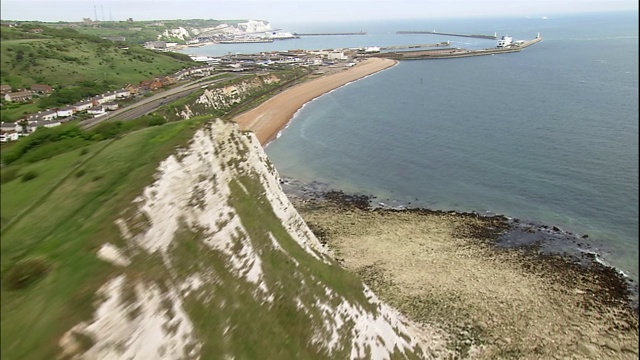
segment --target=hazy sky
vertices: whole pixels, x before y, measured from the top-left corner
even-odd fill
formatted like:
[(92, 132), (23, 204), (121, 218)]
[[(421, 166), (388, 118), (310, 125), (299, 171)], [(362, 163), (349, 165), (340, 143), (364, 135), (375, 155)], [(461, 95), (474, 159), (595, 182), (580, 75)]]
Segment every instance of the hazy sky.
[(121, 21), (130, 17), (136, 20), (203, 19), (216, 19), (220, 20), (245, 19), (268, 20), (273, 24), (306, 21), (334, 21), (357, 20), (451, 18), (486, 16), (551, 16), (562, 13), (596, 12), (626, 10), (638, 10), (638, 0), (425, 0), (352, 0), (348, 1), (326, 0), (291, 0), (287, 1), (253, 0), (218, 1), (214, 0), (95, 0), (0, 0), (1, 18), (5, 20), (73, 21), (80, 21), (84, 18)]

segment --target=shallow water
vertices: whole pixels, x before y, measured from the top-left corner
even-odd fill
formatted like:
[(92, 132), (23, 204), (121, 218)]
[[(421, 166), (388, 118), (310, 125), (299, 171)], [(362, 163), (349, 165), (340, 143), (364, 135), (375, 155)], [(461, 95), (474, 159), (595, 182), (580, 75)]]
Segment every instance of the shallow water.
[[(638, 280), (638, 35), (637, 14), (606, 14), (530, 21), (522, 19), (481, 20), (453, 23), (457, 28), (437, 30), (479, 33), (489, 31), (488, 23), (515, 36), (541, 31), (544, 41), (519, 53), (460, 59), (409, 61), (331, 92), (306, 105), (297, 115), (279, 139), (268, 145), (267, 153), (282, 175), (309, 182), (316, 180), (349, 192), (370, 194), (388, 205), (407, 204), (432, 208), (497, 213), (528, 221), (541, 222), (579, 235), (586, 234), (605, 260)], [(387, 29), (394, 25), (397, 30), (416, 30), (416, 22), (379, 25)]]

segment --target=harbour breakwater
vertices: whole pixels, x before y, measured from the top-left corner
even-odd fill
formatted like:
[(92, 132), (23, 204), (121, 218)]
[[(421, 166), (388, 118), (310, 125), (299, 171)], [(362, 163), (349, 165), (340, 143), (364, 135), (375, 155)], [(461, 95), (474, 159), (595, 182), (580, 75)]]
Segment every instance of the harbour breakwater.
[(396, 34), (423, 34), (442, 35), (449, 36), (464, 37), (473, 38), (486, 39), (490, 39), (494, 40), (497, 39), (497, 33), (493, 35), (473, 34), (464, 34), (450, 33), (438, 32), (434, 31), (397, 31)]
[(346, 32), (326, 33), (293, 33), (294, 36), (299, 36), (297, 37), (306, 36), (325, 36), (346, 35), (366, 35), (367, 33), (362, 31), (360, 32)]
[(475, 50), (470, 50), (462, 48), (448, 48), (428, 50), (406, 51), (380, 53), (372, 56), (387, 58), (397, 60), (409, 60), (432, 59), (455, 58), (477, 56), (499, 54), (506, 53), (519, 52), (528, 47), (543, 40), (539, 36), (533, 39), (517, 45), (513, 45), (502, 48), (494, 48)]

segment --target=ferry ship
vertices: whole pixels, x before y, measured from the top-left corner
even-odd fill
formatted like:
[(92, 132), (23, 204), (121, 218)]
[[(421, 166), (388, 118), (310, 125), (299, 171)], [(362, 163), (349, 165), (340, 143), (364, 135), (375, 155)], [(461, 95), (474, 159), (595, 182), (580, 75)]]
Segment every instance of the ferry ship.
[(507, 47), (511, 45), (513, 41), (513, 38), (505, 35), (506, 36), (502, 36), (500, 40), (498, 41), (497, 46), (498, 48), (502, 48)]

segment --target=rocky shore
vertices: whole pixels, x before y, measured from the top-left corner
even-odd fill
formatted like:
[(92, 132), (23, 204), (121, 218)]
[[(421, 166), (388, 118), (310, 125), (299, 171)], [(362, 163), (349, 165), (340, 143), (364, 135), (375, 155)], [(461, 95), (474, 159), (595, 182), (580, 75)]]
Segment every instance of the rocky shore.
[(499, 358), (538, 359), (636, 359), (638, 355), (638, 324), (637, 285), (616, 270), (598, 261), (596, 253), (589, 250), (589, 240), (546, 225), (526, 224), (505, 217), (423, 209), (396, 209), (373, 207), (371, 197), (324, 190), (321, 184), (301, 184), (286, 180), (281, 184), (300, 213), (317, 236), (335, 255), (342, 266), (356, 273), (385, 301), (415, 321), (443, 328), (449, 335), (449, 346), (462, 358), (494, 359)]

